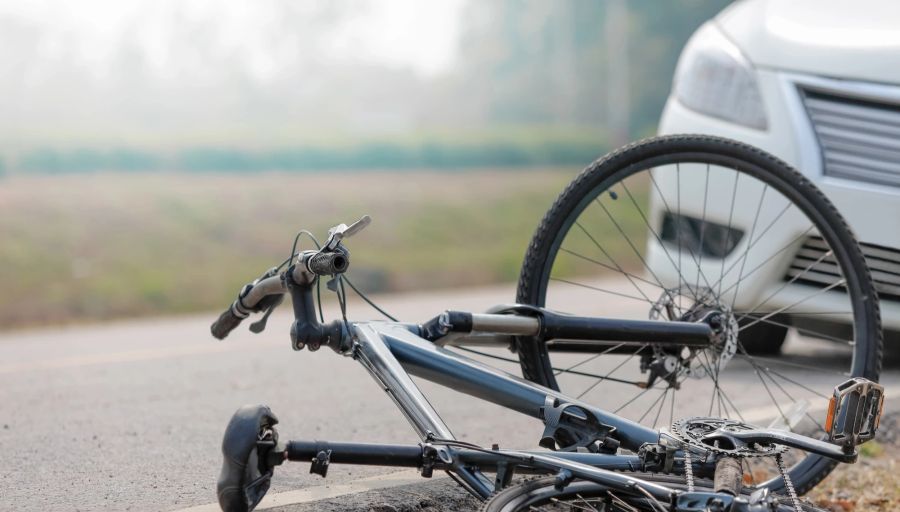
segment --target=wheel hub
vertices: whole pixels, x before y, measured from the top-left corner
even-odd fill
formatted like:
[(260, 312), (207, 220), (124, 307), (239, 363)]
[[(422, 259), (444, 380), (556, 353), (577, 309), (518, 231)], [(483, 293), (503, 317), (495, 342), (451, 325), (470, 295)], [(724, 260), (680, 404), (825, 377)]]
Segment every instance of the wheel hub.
[(642, 362), (642, 370), (650, 372), (648, 387), (660, 378), (669, 382), (672, 387), (678, 388), (681, 381), (687, 378), (701, 379), (707, 377), (711, 372), (716, 373), (722, 370), (736, 353), (739, 329), (737, 320), (730, 307), (720, 301), (709, 288), (696, 289), (683, 285), (672, 289), (666, 289), (652, 306), (649, 313), (650, 320), (661, 320), (708, 323), (713, 331), (713, 338), (710, 347), (700, 349), (685, 347), (675, 353), (655, 347), (652, 355), (647, 355)]

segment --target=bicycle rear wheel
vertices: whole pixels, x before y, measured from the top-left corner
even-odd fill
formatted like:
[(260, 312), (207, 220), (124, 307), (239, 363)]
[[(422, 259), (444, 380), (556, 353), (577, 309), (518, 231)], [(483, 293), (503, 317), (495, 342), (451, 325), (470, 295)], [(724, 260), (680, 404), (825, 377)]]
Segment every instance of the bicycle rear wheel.
[[(660, 512), (659, 506), (651, 503), (647, 498), (614, 492), (602, 485), (584, 481), (575, 481), (561, 490), (554, 488), (556, 478), (550, 477), (525, 482), (508, 487), (493, 496), (482, 505), (481, 512), (517, 512), (521, 511), (538, 512), (572, 511), (623, 512)], [(648, 474), (634, 475), (641, 479), (679, 489), (684, 489), (683, 482), (670, 476)], [(779, 497), (772, 512), (796, 512), (787, 498)], [(694, 490), (702, 492), (712, 492), (712, 482), (699, 479)], [(802, 504), (803, 512), (825, 512), (808, 504)]]
[[(611, 153), (585, 169), (561, 194), (538, 227), (529, 246), (520, 275), (517, 302), (575, 314), (603, 317), (698, 321), (712, 314), (719, 316), (720, 333), (714, 346), (700, 350), (532, 339), (516, 340), (523, 376), (532, 381), (597, 404), (620, 415), (656, 428), (686, 416), (721, 416), (761, 425), (780, 424), (808, 434), (823, 435), (824, 408), (834, 386), (854, 375), (877, 380), (880, 371), (882, 344), (877, 298), (865, 262), (853, 235), (832, 204), (809, 180), (783, 162), (751, 146), (716, 137), (691, 135), (649, 138)], [(785, 457), (791, 464), (790, 474), (802, 494), (831, 472), (833, 461), (793, 452)], [(783, 485), (777, 475), (748, 466), (745, 470), (755, 483), (777, 490)], [(782, 354), (760, 356), (760, 352), (777, 352), (786, 334), (787, 340)]]

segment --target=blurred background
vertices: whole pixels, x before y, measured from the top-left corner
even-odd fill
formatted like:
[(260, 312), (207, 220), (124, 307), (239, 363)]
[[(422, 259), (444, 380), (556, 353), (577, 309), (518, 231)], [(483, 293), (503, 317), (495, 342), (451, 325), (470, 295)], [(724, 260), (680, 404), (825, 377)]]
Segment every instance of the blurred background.
[(693, 31), (729, 3), (723, 0), (657, 1), (416, 0), (372, 0), (231, 2), (159, 0), (130, 2), (39, 0), (0, 3), (0, 271), (0, 328), (221, 309), (241, 285), (288, 256), (293, 235), (303, 227), (322, 235), (327, 227), (370, 213), (375, 223), (352, 243), (355, 281), (368, 291), (383, 292), (515, 281), (531, 232), (562, 187), (587, 164), (618, 144), (654, 133), (680, 50)]

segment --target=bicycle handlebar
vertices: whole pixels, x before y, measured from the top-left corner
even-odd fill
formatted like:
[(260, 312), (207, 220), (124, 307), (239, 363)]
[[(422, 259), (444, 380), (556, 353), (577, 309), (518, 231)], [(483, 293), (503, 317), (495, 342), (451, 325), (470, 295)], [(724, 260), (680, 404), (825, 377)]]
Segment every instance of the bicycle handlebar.
[(259, 305), (266, 297), (287, 293), (286, 279), (291, 279), (297, 283), (305, 283), (310, 281), (310, 274), (321, 276), (340, 274), (347, 270), (349, 266), (349, 253), (341, 247), (336, 250), (328, 251), (308, 252), (299, 256), (298, 263), (282, 274), (263, 278), (247, 285), (243, 288), (238, 297), (219, 317), (211, 326), (211, 334), (218, 339), (223, 339), (252, 313), (260, 311)]
[(211, 326), (211, 334), (217, 339), (221, 340), (228, 336), (229, 333), (237, 327), (242, 321), (246, 317), (242, 318), (235, 315), (230, 306), (226, 311), (225, 310)]
[(286, 292), (284, 279), (288, 277), (282, 274), (259, 280), (244, 287), (236, 300), (213, 323), (210, 329), (213, 336), (219, 340), (223, 339), (253, 312), (259, 311), (259, 303), (269, 296), (282, 294)]
[(345, 272), (349, 266), (349, 254), (344, 251), (336, 251), (332, 252), (318, 252), (307, 259), (306, 266), (309, 271), (320, 276), (339, 274)]
[(272, 268), (257, 280), (243, 287), (237, 298), (231, 305), (211, 326), (211, 334), (218, 339), (223, 339), (246, 318), (252, 313), (267, 309), (267, 313), (259, 323), (258, 329), (251, 329), (258, 333), (265, 327), (265, 320), (277, 304), (262, 302), (271, 295), (280, 295), (287, 292), (289, 280), (297, 284), (308, 284), (314, 282), (317, 276), (335, 275), (344, 273), (349, 267), (349, 253), (342, 245), (343, 240), (352, 236), (360, 231), (370, 223), (371, 219), (368, 215), (364, 216), (349, 226), (340, 224), (330, 229), (327, 241), (319, 251), (306, 251), (296, 255), (296, 264), (280, 275), (275, 275), (277, 268)]

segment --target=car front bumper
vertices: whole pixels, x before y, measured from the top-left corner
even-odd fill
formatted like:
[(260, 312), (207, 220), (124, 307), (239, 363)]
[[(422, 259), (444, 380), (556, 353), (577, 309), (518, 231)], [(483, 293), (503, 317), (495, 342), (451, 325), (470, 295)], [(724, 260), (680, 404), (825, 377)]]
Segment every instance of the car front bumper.
[[(769, 70), (757, 70), (757, 77), (768, 120), (768, 130), (751, 129), (689, 110), (672, 95), (668, 100), (659, 127), (659, 134), (690, 133), (712, 134), (740, 141), (760, 148), (782, 159), (813, 181), (836, 206), (861, 242), (879, 247), (876, 251), (887, 259), (870, 260), (876, 285), (881, 289), (883, 326), (887, 329), (900, 332), (900, 294), (884, 293), (892, 290), (900, 275), (900, 188), (825, 175), (822, 148), (803, 101), (802, 89), (813, 88), (848, 96), (865, 94), (891, 100), (900, 99), (900, 86), (873, 85)], [(785, 287), (786, 275), (804, 241), (791, 242), (802, 233), (801, 221), (780, 219), (749, 254), (743, 268), (756, 271), (740, 284), (735, 306), (746, 310), (764, 302), (766, 310), (789, 308), (823, 314), (822, 318), (828, 318), (827, 313), (849, 309), (836, 303), (845, 295), (831, 292), (815, 293), (810, 286), (792, 283)], [(700, 218), (703, 211), (703, 193), (709, 194), (702, 173), (694, 173), (681, 185), (688, 193), (681, 203), (682, 213)], [(652, 238), (648, 243), (648, 262), (668, 284), (680, 279), (663, 247)], [(749, 197), (759, 198), (759, 191), (743, 190), (732, 223), (749, 232), (752, 226), (757, 206)], [(722, 267), (722, 260), (700, 261), (704, 274), (719, 277)], [(710, 183), (711, 197), (732, 193), (728, 185), (733, 178)], [(723, 262), (727, 270), (744, 254), (748, 242), (744, 241)], [(777, 212), (785, 203), (784, 198), (767, 198), (761, 212)], [(707, 218), (725, 224), (725, 213), (707, 204)], [(726, 290), (740, 275), (736, 269), (731, 276), (722, 280)], [(695, 275), (682, 277), (703, 284), (704, 279)], [(763, 260), (779, 250), (783, 251), (767, 262)], [(831, 320), (841, 321), (841, 315), (835, 315)], [(874, 269), (872, 263), (886, 270)]]

